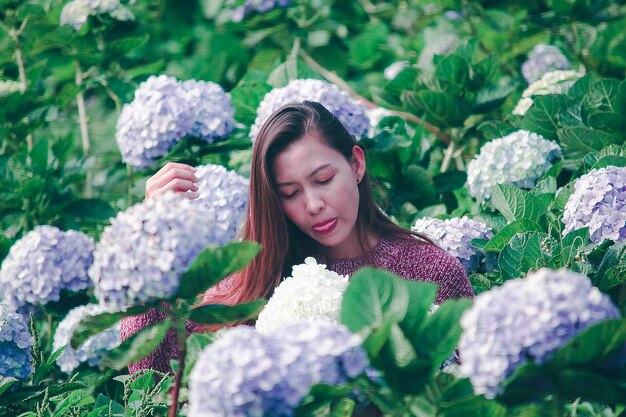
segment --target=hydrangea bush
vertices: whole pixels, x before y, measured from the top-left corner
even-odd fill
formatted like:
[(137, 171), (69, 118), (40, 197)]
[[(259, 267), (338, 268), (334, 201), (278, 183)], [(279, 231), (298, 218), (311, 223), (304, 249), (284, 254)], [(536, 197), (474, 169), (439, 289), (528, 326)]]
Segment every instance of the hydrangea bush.
[(28, 330), (28, 326), (23, 317), (6, 304), (0, 302), (0, 376), (7, 377), (11, 377), (23, 380), (32, 374), (34, 370), (31, 364), (32, 358), (32, 348), (34, 341)]
[(574, 184), (574, 193), (570, 195), (566, 204), (563, 217), (564, 229), (563, 234), (584, 227), (589, 227), (590, 238), (592, 242), (601, 243), (606, 240), (619, 241), (626, 240), (626, 167), (609, 166), (601, 169), (594, 169), (577, 179)]
[(274, 89), (265, 95), (258, 108), (255, 123), (251, 126), (250, 137), (254, 142), (263, 124), (272, 113), (285, 104), (296, 101), (312, 100), (320, 103), (340, 120), (350, 134), (360, 138), (367, 134), (370, 124), (366, 114), (366, 110), (364, 106), (333, 84), (324, 81), (313, 79), (297, 79), (290, 82), (287, 86)]
[(545, 173), (561, 155), (561, 149), (556, 143), (546, 140), (540, 135), (524, 130), (518, 130), (508, 135), (491, 141), (482, 146), (478, 155), (467, 166), (467, 184), (471, 196), (484, 203), (489, 201), (493, 192), (499, 184), (509, 184), (517, 187), (529, 189), (533, 187), (537, 179)]
[(583, 74), (572, 70), (556, 70), (544, 74), (539, 80), (534, 82), (522, 93), (522, 97), (514, 109), (512, 114), (520, 115), (524, 115), (533, 104), (533, 96), (555, 94), (565, 94), (569, 89)]
[(25, 306), (43, 305), (53, 301), (58, 301), (63, 290), (74, 292), (88, 288), (91, 284), (87, 272), (93, 261), (93, 253), (95, 245), (93, 239), (84, 233), (72, 230), (65, 232), (55, 227), (46, 225), (37, 227), (25, 235), (12, 246), (0, 269), (0, 293), (5, 302), (14, 308)]
[(584, 329), (597, 322), (620, 317), (619, 312), (607, 296), (594, 287), (586, 276), (566, 269), (552, 270), (544, 268), (529, 274), (523, 279), (514, 279), (477, 296), (472, 307), (463, 314), (461, 321), (463, 332), (459, 345), (461, 356), (461, 372), (470, 379), (475, 392), (493, 399), (501, 390), (501, 383), (524, 363), (530, 361), (540, 364), (548, 360), (555, 351)]
[(120, 4), (120, 0), (72, 0), (63, 7), (60, 18), (61, 25), (70, 25), (76, 30), (80, 30), (87, 21), (89, 16), (93, 16), (106, 14), (115, 19), (121, 21), (134, 20), (134, 14), (127, 8)]
[(246, 0), (244, 4), (232, 11), (231, 18), (232, 22), (239, 22), (249, 15), (255, 12), (258, 13), (265, 13), (275, 8), (283, 8), (287, 7), (291, 4), (291, 0)]
[(124, 162), (140, 168), (145, 168), (153, 165), (156, 158), (166, 155), (177, 142), (187, 135), (199, 137), (210, 143), (223, 139), (229, 135), (234, 125), (234, 109), (229, 96), (215, 83), (192, 80), (180, 82), (174, 77), (161, 75), (150, 77), (139, 86), (131, 103), (124, 105), (116, 126), (116, 139)]
[(241, 326), (229, 330), (201, 353), (190, 376), (189, 408), (188, 413), (189, 417), (213, 416), (236, 417), (272, 415), (277, 417), (294, 415), (294, 410), (307, 394), (312, 386), (319, 383), (342, 384), (360, 375), (367, 367), (367, 358), (361, 346), (361, 337), (350, 333), (343, 325), (323, 322), (289, 324), (269, 334), (261, 334), (251, 327)]
[(569, 61), (563, 54), (558, 47), (542, 44), (537, 44), (528, 55), (528, 59), (523, 64), (521, 70), (523, 76), (527, 83), (531, 84), (539, 80), (546, 73), (559, 70), (571, 70), (572, 67)]
[(89, 316), (94, 316), (106, 311), (105, 307), (94, 304), (90, 304), (77, 307), (69, 311), (67, 315), (59, 324), (55, 332), (53, 340), (53, 350), (55, 351), (64, 346), (67, 345), (56, 361), (62, 371), (69, 374), (82, 363), (86, 362), (90, 366), (98, 365), (103, 358), (104, 354), (120, 345), (120, 324), (118, 323), (111, 327), (95, 335), (88, 338), (78, 349), (74, 350), (68, 345), (73, 334), (82, 319)]
[(348, 285), (348, 276), (341, 275), (326, 269), (326, 265), (318, 264), (314, 258), (308, 256), (303, 264), (293, 266), (292, 276), (287, 278), (275, 289), (274, 293), (258, 317), (256, 327), (259, 331), (265, 333), (279, 329), (290, 323), (301, 321), (316, 321), (339, 322), (339, 318), (343, 294)]
[(181, 276), (201, 251), (209, 244), (223, 239), (223, 228), (207, 221), (211, 214), (201, 206), (191, 204), (186, 200), (172, 193), (168, 193), (135, 205), (117, 215), (105, 229), (94, 251), (94, 262), (88, 272), (95, 285), (95, 294), (101, 304), (112, 310), (123, 310), (130, 305), (171, 297), (178, 288)]
[(249, 181), (237, 173), (228, 170), (220, 165), (208, 164), (197, 167), (195, 175), (198, 179), (198, 199), (190, 200), (191, 204), (205, 208), (209, 214), (205, 221), (213, 225), (215, 243), (223, 245), (235, 238), (245, 219), (249, 194)]
[(433, 218), (421, 218), (416, 220), (412, 226), (413, 231), (426, 234), (430, 237), (443, 249), (460, 261), (467, 274), (474, 272), (479, 268), (481, 261), (484, 257), (482, 252), (475, 248), (470, 242), (474, 239), (491, 239), (493, 234), (489, 227), (483, 223), (475, 220), (470, 219), (464, 216), (460, 218), (457, 217), (444, 220)]

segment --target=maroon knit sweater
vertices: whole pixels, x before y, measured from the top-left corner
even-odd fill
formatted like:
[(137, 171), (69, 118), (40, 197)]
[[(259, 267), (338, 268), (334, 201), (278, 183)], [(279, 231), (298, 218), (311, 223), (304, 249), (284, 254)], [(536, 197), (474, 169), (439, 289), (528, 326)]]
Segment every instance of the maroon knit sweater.
[[(435, 245), (428, 244), (415, 239), (389, 238), (382, 238), (366, 257), (361, 257), (350, 259), (330, 259), (318, 258), (318, 263), (326, 264), (329, 269), (343, 275), (351, 275), (359, 269), (365, 266), (371, 266), (385, 269), (409, 280), (425, 281), (434, 283), (439, 285), (436, 301), (437, 305), (448, 299), (467, 297), (473, 297), (473, 291), (468, 279), (459, 261)], [(177, 356), (176, 339), (175, 334), (171, 328), (164, 341), (153, 353), (136, 363), (129, 366), (129, 371), (133, 373), (141, 369), (154, 369), (164, 372), (172, 372), (168, 362)], [(162, 321), (166, 317), (163, 312), (152, 310), (143, 314), (123, 319), (121, 323), (121, 340), (126, 339), (143, 327), (158, 321)], [(187, 329), (190, 334), (196, 329), (195, 323), (187, 323)], [(218, 284), (223, 288), (233, 284), (227, 279)], [(204, 301), (212, 301), (211, 290), (205, 296)]]

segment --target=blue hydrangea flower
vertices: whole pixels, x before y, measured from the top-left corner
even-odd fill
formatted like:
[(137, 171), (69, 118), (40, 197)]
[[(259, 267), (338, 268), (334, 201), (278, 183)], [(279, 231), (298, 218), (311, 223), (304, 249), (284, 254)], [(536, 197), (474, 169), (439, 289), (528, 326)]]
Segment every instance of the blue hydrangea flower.
[(134, 15), (129, 9), (120, 4), (120, 0), (72, 0), (63, 7), (60, 18), (61, 25), (70, 25), (77, 31), (86, 23), (89, 16), (106, 14), (115, 19), (121, 21), (134, 20)]
[(35, 341), (28, 331), (28, 327), (23, 317), (6, 304), (0, 303), (0, 376), (7, 377), (11, 377), (23, 380), (32, 374), (34, 370), (31, 364), (32, 358), (32, 347)]
[(6, 303), (16, 309), (25, 306), (43, 305), (49, 302), (59, 300), (61, 291), (65, 290), (74, 292), (85, 289), (92, 285), (86, 272), (93, 261), (94, 240), (86, 234), (72, 230), (64, 232), (55, 227), (45, 225), (36, 228), (25, 235), (12, 246), (0, 269), (0, 292)]
[(219, 226), (208, 221), (210, 215), (205, 208), (197, 205), (191, 205), (188, 200), (172, 193), (168, 193), (135, 205), (117, 215), (105, 229), (94, 251), (94, 262), (88, 272), (95, 285), (95, 294), (101, 304), (112, 310), (124, 310), (127, 306), (169, 297), (175, 294), (178, 288), (181, 276), (191, 264), (195, 258), (207, 245), (218, 242), (223, 236), (223, 232)]
[(89, 316), (94, 316), (106, 311), (105, 307), (95, 304), (91, 304), (77, 307), (69, 311), (67, 315), (59, 324), (54, 335), (53, 342), (53, 350), (56, 350), (68, 344), (56, 361), (63, 372), (69, 374), (84, 361), (90, 366), (98, 365), (106, 353), (120, 345), (120, 323), (117, 324), (89, 338), (76, 350), (73, 349), (68, 345), (73, 334), (82, 319)]
[(232, 22), (240, 22), (246, 17), (254, 12), (259, 13), (265, 13), (277, 7), (284, 8), (288, 7), (291, 3), (291, 0), (247, 0), (244, 4), (232, 11), (231, 18)]
[(432, 218), (421, 218), (416, 220), (412, 226), (413, 231), (426, 234), (434, 240), (440, 247), (459, 260), (463, 266), (467, 274), (474, 272), (478, 269), (483, 258), (483, 253), (470, 244), (473, 239), (491, 239), (493, 234), (489, 227), (483, 223), (475, 220), (465, 217), (443, 220)]
[(212, 82), (192, 80), (188, 80), (180, 83), (180, 87), (187, 102), (189, 113), (194, 116), (194, 122), (187, 134), (193, 136), (198, 137), (209, 143), (213, 143), (227, 137), (231, 132), (233, 128), (235, 111), (229, 95), (218, 85)]
[(198, 167), (195, 176), (199, 179), (198, 186), (199, 198), (189, 201), (193, 205), (199, 205), (207, 209), (210, 213), (205, 221), (213, 225), (216, 240), (216, 244), (223, 245), (234, 239), (245, 219), (249, 194), (249, 181), (238, 174), (219, 165), (209, 164)]
[(574, 185), (575, 192), (569, 197), (564, 210), (563, 220), (565, 227), (563, 234), (584, 227), (589, 227), (591, 242), (601, 243), (606, 240), (619, 241), (626, 240), (626, 167), (609, 166), (601, 169), (595, 169), (577, 179)]
[(480, 294), (475, 298), (473, 307), (465, 312), (461, 320), (463, 331), (459, 345), (461, 360), (461, 372), (470, 379), (477, 394), (484, 394), (488, 398), (494, 398), (501, 390), (501, 383), (525, 362), (530, 361), (540, 364), (549, 359), (553, 353), (584, 329), (600, 321), (619, 317), (619, 312), (607, 296), (594, 287), (586, 276), (564, 269), (556, 271), (544, 268), (529, 274), (526, 278), (507, 281), (501, 286)]
[(294, 410), (315, 383), (335, 384), (345, 383), (363, 373), (367, 366), (367, 358), (361, 346), (361, 337), (352, 334), (342, 325), (323, 322), (289, 324), (275, 333), (261, 334), (251, 327), (241, 326), (230, 329), (202, 352), (190, 376), (189, 417), (216, 416), (232, 417), (263, 416), (287, 417), (294, 415)]
[(557, 47), (551, 45), (537, 44), (528, 55), (528, 59), (522, 64), (522, 74), (527, 83), (531, 84), (540, 79), (546, 73), (557, 70), (570, 70), (572, 67), (569, 61)]
[(489, 201), (493, 192), (499, 184), (509, 184), (521, 188), (530, 189), (535, 185), (535, 181), (545, 173), (561, 155), (561, 149), (556, 143), (546, 140), (540, 135), (524, 130), (518, 130), (506, 136), (491, 141), (482, 146), (478, 155), (467, 166), (467, 182), (470, 194), (483, 203)]
[(333, 84), (324, 81), (312, 79), (298, 79), (290, 82), (287, 86), (274, 89), (265, 95), (257, 110), (257, 117), (250, 131), (250, 139), (255, 140), (263, 124), (273, 112), (287, 103), (306, 100), (317, 101), (338, 118), (349, 133), (359, 138), (367, 134), (370, 124), (364, 106)]
[(154, 160), (165, 155), (186, 135), (197, 136), (210, 143), (223, 139), (231, 133), (234, 122), (234, 110), (229, 96), (216, 84), (208, 82), (192, 80), (180, 82), (174, 77), (163, 76), (151, 76), (136, 89), (134, 101), (124, 105), (116, 127), (116, 139), (124, 162), (139, 168), (144, 168), (154, 165)]

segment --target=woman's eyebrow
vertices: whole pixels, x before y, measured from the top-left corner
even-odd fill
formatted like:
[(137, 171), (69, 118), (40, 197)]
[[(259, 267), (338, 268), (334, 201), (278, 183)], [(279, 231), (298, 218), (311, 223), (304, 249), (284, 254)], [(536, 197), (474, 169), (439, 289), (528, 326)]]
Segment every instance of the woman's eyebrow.
[[(307, 175), (307, 179), (312, 177), (315, 175), (320, 171), (331, 166), (331, 165), (332, 164), (329, 163), (322, 165), (313, 170), (312, 172)], [(281, 187), (295, 184), (295, 182), (285, 182), (281, 183), (276, 183), (277, 187)]]

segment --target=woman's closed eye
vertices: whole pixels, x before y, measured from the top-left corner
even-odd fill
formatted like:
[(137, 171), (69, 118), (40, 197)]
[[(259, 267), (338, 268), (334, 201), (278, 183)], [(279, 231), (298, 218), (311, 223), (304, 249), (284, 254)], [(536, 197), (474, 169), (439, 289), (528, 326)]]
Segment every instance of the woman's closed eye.
[(331, 176), (326, 179), (321, 179), (316, 182), (319, 184), (326, 184), (331, 182), (334, 177), (335, 176)]
[(281, 196), (283, 199), (287, 199), (289, 200), (295, 198), (296, 194), (297, 194), (298, 190), (296, 190), (291, 193), (287, 194), (281, 194)]

